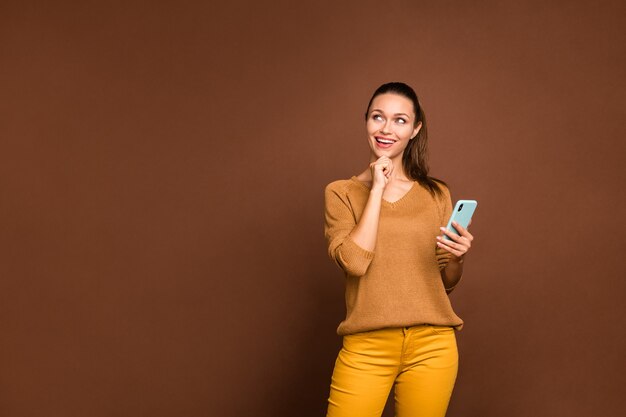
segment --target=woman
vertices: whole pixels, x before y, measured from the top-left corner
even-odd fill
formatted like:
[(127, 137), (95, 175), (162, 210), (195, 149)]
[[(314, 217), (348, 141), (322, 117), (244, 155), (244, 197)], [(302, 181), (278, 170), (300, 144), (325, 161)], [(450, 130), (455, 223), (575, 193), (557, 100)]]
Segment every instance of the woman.
[[(470, 248), (473, 237), (466, 229), (454, 223), (459, 235), (443, 228), (451, 214), (451, 199), (445, 183), (428, 176), (426, 123), (424, 113), (412, 88), (402, 82), (381, 85), (373, 94), (365, 115), (370, 157), (369, 167), (358, 176), (330, 183), (325, 190), (325, 233), (330, 257), (345, 271), (347, 315), (336, 330), (343, 338), (343, 346), (337, 358), (333, 372), (327, 416), (367, 417), (381, 415), (391, 388), (395, 385), (395, 404), (397, 417), (420, 416), (434, 417), (445, 415), (457, 374), (458, 358), (454, 331), (462, 329), (463, 321), (454, 313), (447, 295), (461, 279), (464, 258)], [(445, 233), (451, 240), (442, 239)]]

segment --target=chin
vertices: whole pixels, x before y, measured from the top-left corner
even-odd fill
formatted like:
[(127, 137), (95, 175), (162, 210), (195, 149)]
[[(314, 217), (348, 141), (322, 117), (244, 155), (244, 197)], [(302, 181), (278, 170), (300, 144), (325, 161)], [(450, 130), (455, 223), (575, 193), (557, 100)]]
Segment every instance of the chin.
[(371, 150), (373, 151), (372, 152), (378, 157), (386, 156), (392, 159), (397, 156), (397, 151), (389, 149), (389, 150), (375, 148)]

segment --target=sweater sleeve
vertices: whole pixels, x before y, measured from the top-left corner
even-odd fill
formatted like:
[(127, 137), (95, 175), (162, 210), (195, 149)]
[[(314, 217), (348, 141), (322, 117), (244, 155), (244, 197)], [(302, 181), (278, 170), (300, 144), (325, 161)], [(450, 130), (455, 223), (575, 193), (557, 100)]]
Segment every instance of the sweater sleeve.
[[(439, 208), (440, 212), (440, 225), (444, 227), (446, 226), (452, 212), (452, 207), (450, 193), (448, 189), (444, 184), (439, 184), (443, 192), (442, 196), (438, 197)], [(451, 256), (451, 254), (447, 251), (436, 246), (436, 257), (438, 265), (440, 270), (444, 269), (447, 265)]]
[[(441, 185), (443, 191), (443, 195), (440, 199), (441, 225), (445, 227), (452, 213), (452, 206), (450, 194), (448, 188), (443, 185)], [(452, 254), (444, 250), (437, 247), (436, 252), (436, 256), (439, 267), (440, 270), (444, 269), (447, 265)], [(453, 286), (449, 288), (445, 288), (446, 294), (450, 294), (458, 285), (461, 279)]]
[(365, 274), (374, 256), (374, 252), (366, 250), (355, 243), (350, 236), (350, 233), (356, 225), (355, 217), (346, 195), (345, 190), (339, 189), (336, 183), (331, 183), (326, 187), (325, 194), (325, 234), (328, 244), (328, 253), (331, 259), (349, 275), (359, 277)]

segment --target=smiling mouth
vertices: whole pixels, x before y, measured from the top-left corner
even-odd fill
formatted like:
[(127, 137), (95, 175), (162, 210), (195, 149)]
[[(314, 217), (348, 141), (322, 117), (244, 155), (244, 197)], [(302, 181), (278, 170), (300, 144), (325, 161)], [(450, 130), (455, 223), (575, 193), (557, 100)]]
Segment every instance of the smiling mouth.
[(380, 137), (375, 137), (375, 139), (378, 143), (385, 144), (392, 144), (396, 142), (396, 140)]

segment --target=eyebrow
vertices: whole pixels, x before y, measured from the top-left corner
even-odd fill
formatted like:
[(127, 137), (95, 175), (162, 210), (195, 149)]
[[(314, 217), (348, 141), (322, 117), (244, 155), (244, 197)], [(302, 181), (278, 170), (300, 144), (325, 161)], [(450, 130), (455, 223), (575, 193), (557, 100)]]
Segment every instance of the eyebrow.
[[(405, 117), (410, 118), (410, 116), (404, 113), (395, 113), (394, 116), (407, 116)], [(376, 111), (383, 113), (385, 113), (382, 110), (378, 109), (372, 109), (370, 113)]]

